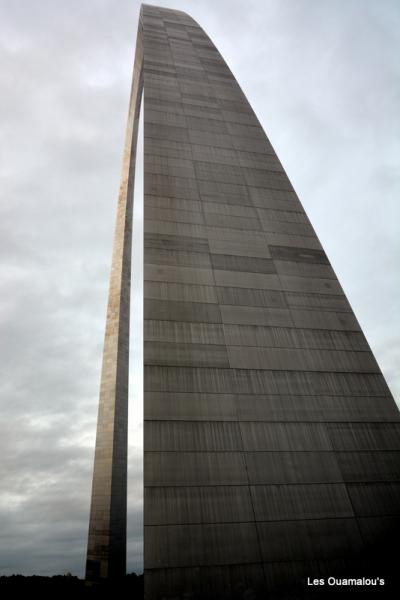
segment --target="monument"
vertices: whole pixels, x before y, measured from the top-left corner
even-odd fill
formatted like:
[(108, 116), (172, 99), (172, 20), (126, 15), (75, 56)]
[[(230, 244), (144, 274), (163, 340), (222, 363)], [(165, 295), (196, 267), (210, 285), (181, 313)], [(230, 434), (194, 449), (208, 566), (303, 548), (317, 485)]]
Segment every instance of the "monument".
[(146, 599), (290, 597), (291, 590), (299, 590), (307, 598), (306, 579), (359, 573), (366, 577), (384, 577), (373, 569), (376, 559), (388, 546), (388, 531), (395, 531), (399, 513), (399, 412), (355, 316), (313, 228), (279, 160), (245, 96), (219, 52), (201, 27), (184, 12), (144, 5), (141, 9), (114, 243), (102, 371), (87, 560), (87, 580), (117, 578), (125, 574), (129, 320), (132, 202), (139, 111), (144, 88), (144, 487), (144, 558)]

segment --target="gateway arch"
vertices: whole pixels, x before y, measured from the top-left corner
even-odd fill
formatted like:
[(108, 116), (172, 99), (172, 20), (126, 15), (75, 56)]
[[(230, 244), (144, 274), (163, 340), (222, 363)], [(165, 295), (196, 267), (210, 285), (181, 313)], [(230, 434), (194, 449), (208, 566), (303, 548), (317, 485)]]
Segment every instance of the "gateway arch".
[(399, 510), (399, 412), (357, 320), (313, 228), (273, 148), (238, 83), (212, 41), (194, 20), (183, 12), (142, 5), (140, 17), (114, 241), (102, 371), (92, 493), (86, 577), (92, 580), (123, 577), (126, 567), (127, 430), (129, 327), (133, 185), (140, 105), (144, 89), (144, 552), (145, 598), (244, 598), (287, 597), (293, 589), (306, 595), (305, 578), (358, 573), (372, 578), (376, 557), (388, 547), (388, 531), (395, 531)]

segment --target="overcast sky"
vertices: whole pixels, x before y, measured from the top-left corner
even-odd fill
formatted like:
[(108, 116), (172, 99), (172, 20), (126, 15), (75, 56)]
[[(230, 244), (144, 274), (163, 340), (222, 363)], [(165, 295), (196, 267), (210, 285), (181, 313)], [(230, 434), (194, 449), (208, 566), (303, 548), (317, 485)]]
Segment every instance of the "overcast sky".
[[(85, 556), (100, 371), (113, 232), (139, 8), (137, 0), (0, 0), (0, 232), (2, 293), (0, 299), (1, 344), (0, 499), (0, 573), (51, 574), (67, 572), (82, 576)], [(270, 138), (324, 246), (395, 397), (400, 398), (399, 351), (400, 325), (399, 236), (400, 80), (400, 2), (394, 0), (159, 0), (158, 5), (185, 10), (204, 28), (227, 61)], [(130, 427), (128, 570), (142, 570), (142, 506), (141, 243), (142, 206), (138, 200), (135, 208)]]

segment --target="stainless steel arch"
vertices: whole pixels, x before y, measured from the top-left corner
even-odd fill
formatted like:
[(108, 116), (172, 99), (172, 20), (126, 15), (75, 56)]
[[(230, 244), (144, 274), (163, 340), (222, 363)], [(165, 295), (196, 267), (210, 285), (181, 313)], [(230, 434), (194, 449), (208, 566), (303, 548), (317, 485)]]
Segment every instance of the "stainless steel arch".
[(295, 589), (306, 597), (305, 578), (366, 569), (387, 544), (387, 529), (393, 528), (393, 515), (398, 513), (399, 412), (327, 257), (278, 158), (234, 76), (205, 32), (184, 12), (143, 5), (141, 12), (114, 246), (101, 387), (87, 565), (87, 579), (118, 576), (125, 572), (126, 522), (126, 455), (129, 307), (132, 196), (139, 107), (144, 85), (145, 298), (144, 302), (145, 378), (144, 403), (145, 563), (146, 598), (203, 598), (286, 597)]

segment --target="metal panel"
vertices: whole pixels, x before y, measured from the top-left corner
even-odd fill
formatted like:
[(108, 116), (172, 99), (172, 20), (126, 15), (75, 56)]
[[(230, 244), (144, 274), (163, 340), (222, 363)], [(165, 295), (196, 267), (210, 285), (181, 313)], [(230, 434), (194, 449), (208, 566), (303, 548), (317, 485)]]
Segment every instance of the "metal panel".
[(220, 214), (228, 216), (239, 216), (251, 218), (257, 218), (257, 214), (254, 208), (252, 207), (250, 199), (248, 200), (248, 204), (226, 203), (225, 204), (223, 196), (218, 196), (216, 201), (208, 196), (202, 196), (203, 201), (202, 204), (203, 210), (207, 213), (211, 213)]
[(215, 287), (211, 286), (172, 283), (160, 281), (144, 281), (144, 297), (149, 298), (167, 301), (177, 301), (181, 300), (187, 302), (214, 303), (218, 303)]
[(266, 240), (266, 233), (259, 231), (244, 231), (227, 227), (223, 228), (218, 227), (206, 226), (206, 232), (210, 245), (213, 240), (234, 242), (250, 246), (254, 243), (265, 245)]
[(398, 410), (390, 401), (390, 397), (346, 396), (338, 396), (276, 395), (268, 394), (258, 395), (254, 394), (248, 395), (247, 394), (236, 395), (237, 416), (240, 421), (310, 421), (325, 422), (362, 421), (366, 422), (400, 420)]
[(159, 319), (153, 320), (144, 320), (144, 340), (148, 342), (152, 341), (165, 342), (177, 342), (191, 344), (215, 344), (224, 345), (224, 332), (221, 324), (209, 323), (200, 323), (172, 321), (163, 321)]
[(341, 294), (342, 290), (338, 281), (330, 279), (306, 277), (302, 277), (291, 275), (285, 275), (281, 274), (280, 278), (282, 289), (286, 291), (301, 292), (307, 292), (325, 294)]
[(232, 421), (238, 420), (234, 394), (225, 394), (221, 393), (217, 394), (164, 392), (147, 392), (146, 394), (146, 403), (144, 406), (144, 418), (147, 420), (168, 420), (177, 421), (179, 420)]
[(195, 344), (153, 341), (144, 341), (144, 359), (146, 364), (163, 365), (194, 366), (208, 366), (229, 367), (229, 362), (225, 345), (215, 345)]
[(331, 519), (314, 521), (314, 520), (260, 523), (256, 526), (260, 536), (263, 559), (269, 561), (308, 559), (314, 559), (341, 558), (359, 553), (362, 549), (362, 542), (357, 525), (354, 519), (336, 519)]
[(147, 193), (145, 203), (147, 207), (162, 208), (173, 210), (180, 210), (192, 212), (201, 212), (201, 204), (199, 200), (189, 200), (182, 198), (172, 198), (165, 196), (159, 196), (148, 194)]
[(155, 248), (146, 248), (146, 263), (159, 265), (182, 266), (186, 266), (196, 268), (211, 268), (210, 255), (206, 253), (178, 250)]
[(230, 216), (212, 213), (204, 213), (204, 219), (206, 224), (213, 227), (230, 228), (235, 228), (241, 230), (261, 230), (262, 228), (260, 222), (258, 218), (249, 218), (234, 216)]
[(332, 311), (312, 311), (297, 309), (292, 309), (291, 312), (294, 322), (297, 327), (308, 327), (322, 329), (337, 330), (356, 331), (361, 329), (355, 317), (352, 313), (336, 313)]
[(146, 506), (145, 525), (159, 525), (193, 523), (219, 523), (248, 522), (253, 520), (253, 511), (250, 493), (248, 486), (226, 486), (188, 487), (151, 487), (146, 489), (144, 502)]
[(212, 285), (214, 281), (213, 277), (212, 270), (186, 267), (177, 267), (169, 265), (159, 265), (145, 264), (144, 269), (145, 280), (181, 283), (185, 283), (203, 285)]
[(334, 453), (325, 451), (319, 452), (315, 451), (311, 452), (290, 452), (286, 451), (268, 452), (256, 451), (258, 452), (246, 452), (245, 457), (249, 480), (251, 484), (277, 484), (310, 483), (343, 483), (343, 479), (336, 460)]
[(255, 523), (219, 523), (204, 525), (195, 524), (185, 525), (161, 526), (148, 526), (146, 531), (147, 541), (145, 548), (145, 561), (148, 568), (186, 566), (198, 565), (235, 564), (252, 563), (260, 560)]
[(268, 289), (277, 290), (281, 289), (280, 281), (277, 275), (273, 274), (254, 273), (238, 272), (226, 270), (214, 270), (215, 283), (219, 286), (238, 287), (262, 289)]
[[(198, 161), (231, 165), (239, 165), (239, 159), (236, 151), (232, 149), (226, 148), (199, 145), (192, 144), (191, 149), (193, 160)], [(191, 107), (192, 111), (196, 107)]]
[[(232, 368), (265, 369), (291, 371), (290, 370), (348, 372), (380, 372), (375, 360), (369, 352), (350, 352), (323, 350), (276, 348), (259, 348), (235, 346), (228, 348), (229, 363)], [(269, 324), (279, 324), (279, 317), (274, 314), (278, 309), (269, 309), (270, 314), (260, 317), (259, 322), (263, 323), (269, 320)], [(222, 319), (224, 323), (229, 320), (225, 315), (225, 310), (232, 307), (221, 306)], [(242, 322), (247, 321), (243, 317)]]
[(144, 456), (144, 468), (145, 486), (183, 486), (194, 485), (198, 486), (219, 485), (242, 485), (247, 484), (247, 476), (245, 464), (242, 453), (236, 452), (180, 452), (179, 454), (161, 451), (163, 452), (146, 452)]
[(248, 451), (315, 451), (332, 450), (332, 445), (325, 425), (313, 423), (277, 423), (255, 422), (245, 422), (239, 424), (243, 442), (243, 450)]
[(371, 482), (358, 484), (347, 484), (347, 489), (354, 511), (357, 516), (397, 515), (400, 501), (400, 482)]
[(185, 368), (173, 367), (151, 366), (144, 365), (144, 390), (157, 391), (191, 392), (208, 393), (228, 393), (233, 392), (235, 384), (233, 378), (233, 374), (230, 369), (197, 368), (183, 367)]
[(366, 451), (348, 452), (341, 452), (336, 452), (337, 459), (344, 481), (349, 482), (396, 481), (400, 481), (400, 452), (370, 452)]
[(278, 273), (284, 275), (292, 275), (306, 277), (322, 278), (335, 280), (336, 278), (335, 274), (330, 265), (317, 263), (283, 260), (273, 260)]
[(184, 598), (191, 595), (197, 598), (217, 598), (221, 600), (231, 600), (237, 594), (239, 598), (252, 598), (255, 594), (262, 599), (265, 589), (265, 583), (263, 566), (260, 562), (255, 564), (236, 564), (212, 566), (199, 566), (149, 570), (146, 581), (146, 592), (149, 598), (158, 598), (161, 593), (163, 598)]
[[(204, 163), (196, 161), (194, 162), (197, 179), (199, 180), (221, 182), (238, 184), (242, 184), (243, 178), (240, 167), (215, 163), (204, 162)], [(224, 128), (220, 130), (226, 132), (225, 123), (219, 121), (209, 120), (210, 126), (214, 131), (218, 131), (216, 125)], [(203, 119), (199, 120), (200, 121), (204, 121)]]
[(251, 307), (256, 306), (275, 308), (287, 308), (286, 297), (281, 291), (269, 290), (263, 290), (234, 287), (216, 287), (215, 290), (218, 298), (218, 302), (222, 305), (227, 305), (234, 306), (234, 305)]
[(193, 238), (186, 236), (178, 236), (146, 233), (144, 236), (144, 247), (147, 249), (153, 249), (175, 251), (183, 251), (187, 253), (208, 253), (209, 249), (208, 240), (205, 238)]
[(314, 264), (315, 263), (327, 265), (329, 264), (328, 258), (323, 250), (314, 250), (307, 248), (289, 246), (273, 245), (269, 246), (272, 258), (282, 261), (294, 261)]
[[(221, 305), (220, 309), (223, 323), (226, 324), (256, 324), (262, 326), (286, 326), (290, 327), (293, 323), (290, 311), (285, 308), (272, 308), (245, 306), (229, 306)], [(235, 368), (237, 366), (232, 363), (231, 366)], [(252, 368), (259, 368), (255, 364)]]
[(336, 484), (319, 483), (304, 485), (299, 484), (291, 485), (260, 485), (251, 487), (252, 500), (257, 521), (290, 520), (336, 518), (340, 517), (349, 518), (354, 516), (352, 505), (349, 499), (346, 486), (340, 483)]
[(149, 299), (145, 302), (144, 311), (144, 319), (153, 319), (196, 322), (209, 323), (216, 323), (221, 322), (220, 308), (216, 305), (208, 303), (198, 303), (175, 301), (169, 301)]
[(145, 451), (229, 451), (240, 451), (243, 447), (238, 423), (182, 421), (176, 423), (168, 421), (155, 421), (149, 423), (146, 434), (145, 445)]
[(244, 256), (238, 256), (227, 254), (211, 254), (210, 257), (213, 268), (218, 270), (239, 271), (250, 273), (264, 273), (268, 274), (272, 273), (276, 273), (274, 262), (270, 259), (264, 258)]
[(400, 423), (344, 423), (342, 424), (328, 424), (327, 429), (333, 446), (335, 450), (345, 450), (354, 451), (361, 450), (365, 451), (370, 450), (379, 451), (396, 450), (400, 450)]
[(344, 295), (330, 295), (310, 293), (292, 292), (286, 292), (285, 296), (288, 306), (295, 308), (306, 308), (309, 310), (327, 309), (346, 312), (351, 312), (351, 307)]
[[(301, 394), (308, 395), (317, 394), (338, 395), (372, 395), (380, 396), (388, 393), (388, 388), (380, 374), (370, 373), (363, 374), (355, 373), (325, 372), (261, 370), (251, 369), (246, 370), (235, 368), (233, 372), (232, 384), (239, 393), (252, 393), (259, 394), (264, 392), (276, 394)], [(228, 376), (223, 370), (219, 369), (219, 376)], [(213, 376), (217, 374), (212, 372)]]
[(319, 241), (316, 237), (312, 236), (307, 236), (295, 234), (291, 234), (275, 232), (265, 232), (264, 234), (268, 244), (283, 244), (289, 247), (295, 247), (300, 246), (304, 248), (317, 249), (322, 249), (321, 245)]
[(182, 235), (192, 237), (203, 237), (206, 233), (206, 229), (204, 225), (200, 224), (185, 223), (181, 222), (165, 221), (154, 219), (145, 219), (144, 224), (144, 232), (177, 235)]
[(368, 346), (363, 335), (359, 332), (355, 331), (332, 331), (321, 329), (305, 329), (290, 327), (270, 327), (258, 325), (245, 324), (224, 324), (224, 332), (227, 345), (232, 346), (252, 346), (278, 348), (298, 348), (303, 349), (310, 348), (332, 350), (345, 350), (364, 351), (368, 350)]
[[(249, 194), (254, 206), (261, 208), (272, 208), (284, 210), (287, 209), (295, 209), (299, 207), (299, 201), (294, 191), (290, 190), (269, 189), (249, 186), (248, 187)], [(266, 160), (271, 160), (271, 156), (257, 154), (257, 156), (264, 156)], [(243, 156), (242, 152), (239, 156)]]
[(209, 245), (210, 250), (213, 254), (234, 255), (246, 257), (253, 257), (270, 258), (270, 253), (265, 240), (261, 243), (254, 242), (249, 240), (249, 242), (217, 240), (210, 240)]
[[(194, 224), (202, 224), (204, 221), (202, 213), (198, 212), (183, 210), (173, 210), (165, 208), (155, 208), (151, 206), (145, 206), (144, 213), (146, 220), (151, 219), (185, 223)], [(160, 184), (159, 189), (158, 190), (154, 183), (154, 189), (146, 191), (146, 194), (159, 196), (163, 194), (167, 196), (170, 194), (174, 197), (174, 189), (170, 189)], [(182, 193), (182, 196), (177, 195), (178, 198), (181, 197), (185, 199), (190, 199), (197, 200), (198, 198), (197, 194), (193, 190), (188, 193), (185, 189)]]

